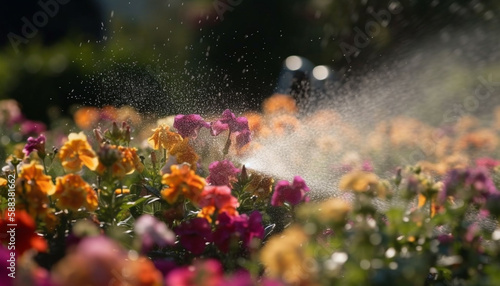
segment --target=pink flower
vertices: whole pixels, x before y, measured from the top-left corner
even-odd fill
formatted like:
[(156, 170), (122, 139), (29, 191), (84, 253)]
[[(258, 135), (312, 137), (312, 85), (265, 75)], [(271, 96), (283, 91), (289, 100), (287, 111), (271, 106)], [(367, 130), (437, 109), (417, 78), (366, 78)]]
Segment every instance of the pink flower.
[(231, 133), (240, 132), (245, 130), (249, 130), (248, 120), (244, 117), (240, 117), (236, 118), (236, 116), (227, 108), (223, 113), (221, 118), (216, 121), (211, 123), (211, 132), (213, 136), (216, 136), (222, 132), (228, 129)]
[(362, 171), (369, 172), (373, 172), (374, 170), (373, 166), (371, 162), (372, 161), (367, 160), (363, 161), (363, 162), (361, 167)]
[(175, 242), (175, 235), (173, 231), (169, 229), (165, 224), (157, 219), (153, 216), (145, 214), (139, 217), (135, 223), (134, 230), (141, 238), (143, 251), (146, 252), (152, 249), (155, 244), (161, 247), (164, 247), (168, 245), (173, 245)]
[(231, 217), (225, 213), (221, 213), (218, 218), (218, 223), (217, 228), (214, 233), (214, 243), (221, 251), (227, 253), (229, 250), (231, 245), (241, 240), (247, 249), (254, 238), (263, 239), (264, 233), (264, 228), (262, 225), (262, 215), (257, 211), (253, 211), (249, 218), (246, 214)]
[[(206, 246), (206, 242), (210, 242), (212, 239), (211, 227), (209, 223), (206, 219), (202, 218), (195, 218), (188, 221), (182, 222), (175, 230), (176, 234), (180, 236), (180, 244), (195, 255), (199, 255), (203, 253)], [(171, 285), (177, 285), (176, 283)]]
[(212, 185), (223, 186), (223, 185), (227, 186), (232, 187), (231, 183), (236, 182), (237, 178), (236, 177), (240, 170), (233, 165), (229, 160), (224, 160), (222, 161), (216, 161), (212, 162), (209, 166), (209, 175), (207, 178), (207, 182)]
[(210, 128), (210, 124), (204, 121), (204, 120), (199, 114), (181, 115), (183, 114), (175, 116), (174, 121), (173, 127), (177, 129), (178, 133), (184, 138), (189, 137), (195, 138), (198, 134), (199, 130), (203, 127)]
[(226, 186), (206, 186), (203, 191), (201, 195), (201, 199), (198, 205), (202, 208), (206, 208), (209, 213), (205, 213), (205, 215), (212, 215), (215, 210), (218, 210), (219, 213), (225, 212), (231, 216), (238, 215), (236, 208), (240, 206), (237, 198), (231, 195), (231, 189)]
[(211, 259), (204, 261), (196, 261), (193, 265), (179, 268), (172, 270), (167, 276), (165, 285), (188, 286), (204, 285), (207, 286), (219, 286), (223, 278), (223, 272), (222, 265), (217, 260)]
[(487, 157), (482, 157), (484, 158), (480, 158), (476, 159), (476, 166), (479, 167), (483, 167), (488, 169), (491, 170), (500, 165), (500, 161)]
[(29, 137), (25, 146), (23, 150), (23, 153), (27, 156), (29, 156), (32, 152), (36, 150), (40, 158), (44, 158), (46, 154), (45, 149), (45, 144), (46, 140), (45, 136), (42, 134), (37, 138)]
[(34, 134), (39, 134), (45, 131), (46, 131), (46, 126), (44, 123), (37, 121), (25, 120), (25, 121), (21, 123), (21, 134), (25, 135)]
[(286, 202), (292, 205), (296, 205), (303, 201), (307, 201), (307, 197), (304, 194), (310, 190), (307, 186), (304, 180), (299, 176), (295, 176), (292, 186), (288, 181), (281, 181), (277, 183), (270, 203), (274, 206), (282, 206)]

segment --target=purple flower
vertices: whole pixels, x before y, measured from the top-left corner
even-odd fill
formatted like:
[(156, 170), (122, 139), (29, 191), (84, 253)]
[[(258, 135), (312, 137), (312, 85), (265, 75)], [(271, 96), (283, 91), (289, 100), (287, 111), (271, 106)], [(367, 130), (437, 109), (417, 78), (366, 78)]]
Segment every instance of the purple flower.
[(240, 170), (234, 166), (232, 162), (228, 160), (221, 161), (216, 161), (212, 162), (209, 166), (209, 175), (207, 178), (207, 182), (215, 186), (227, 186), (231, 187), (231, 183), (235, 182), (237, 180), (236, 177)]
[(203, 253), (206, 246), (206, 242), (210, 242), (212, 239), (211, 227), (209, 223), (206, 219), (202, 218), (194, 218), (194, 219), (181, 223), (175, 230), (176, 234), (180, 235), (180, 244), (195, 255), (199, 255)]
[(471, 168), (464, 170), (451, 170), (447, 175), (444, 181), (444, 186), (443, 190), (440, 194), (439, 199), (441, 203), (445, 202), (448, 196), (453, 196), (462, 199), (467, 199), (471, 198), (477, 204), (481, 206), (484, 205), (491, 196), (500, 194), (496, 188), (492, 179), (491, 178), (487, 169), (480, 167), (478, 168)]
[(184, 138), (189, 137), (195, 138), (198, 134), (199, 130), (203, 127), (210, 128), (210, 124), (204, 121), (204, 120), (199, 114), (181, 115), (183, 114), (175, 116), (174, 121), (173, 127), (177, 129), (178, 133)]
[(246, 214), (235, 216), (230, 216), (226, 213), (219, 214), (217, 228), (214, 233), (214, 243), (221, 251), (227, 253), (232, 243), (241, 240), (244, 247), (248, 248), (254, 238), (263, 239), (264, 233), (264, 229), (262, 225), (262, 215), (257, 211), (253, 211), (249, 218)]
[(35, 149), (42, 160), (46, 155), (45, 148), (46, 137), (42, 134), (37, 138), (29, 137), (25, 146), (23, 150), (23, 153), (27, 156), (29, 156)]
[(141, 238), (143, 251), (146, 252), (152, 249), (155, 244), (161, 247), (164, 247), (168, 245), (173, 245), (175, 242), (175, 236), (174, 232), (169, 229), (165, 224), (157, 219), (153, 216), (145, 214), (138, 218), (135, 223), (134, 230)]
[(277, 183), (270, 203), (274, 206), (280, 206), (287, 202), (292, 205), (296, 205), (303, 201), (307, 201), (307, 197), (304, 194), (310, 190), (307, 186), (304, 180), (299, 176), (295, 176), (292, 185), (287, 181), (281, 181)]
[(241, 148), (247, 144), (251, 141), (251, 132), (248, 130), (244, 130), (240, 132), (239, 132), (237, 136), (236, 137), (236, 144), (238, 148)]
[(249, 131), (249, 127), (247, 118), (243, 117), (237, 117), (227, 108), (223, 113), (221, 118), (216, 121), (211, 123), (211, 132), (213, 136), (215, 136), (228, 129), (231, 133), (240, 132), (247, 130)]
[(20, 130), (23, 135), (36, 134), (42, 133), (42, 132), (46, 131), (46, 127), (44, 123), (36, 121), (26, 120), (25, 121), (21, 123), (21, 130)]

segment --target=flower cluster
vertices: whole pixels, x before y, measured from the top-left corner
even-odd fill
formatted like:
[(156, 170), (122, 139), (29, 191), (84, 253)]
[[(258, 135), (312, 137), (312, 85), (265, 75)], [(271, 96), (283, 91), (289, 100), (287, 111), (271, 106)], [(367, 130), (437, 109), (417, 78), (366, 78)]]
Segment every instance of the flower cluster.
[[(84, 131), (67, 135), (48, 130), (24, 134), (20, 144), (9, 144), (6, 149), (10, 154), (0, 176), (0, 232), (7, 233), (13, 215), (16, 223), (16, 260), (21, 283), (40, 285), (307, 285), (498, 285), (500, 281), (495, 272), (499, 265), (500, 163), (493, 154), (499, 141), (496, 128), (482, 126), (469, 116), (449, 126), (432, 127), (414, 119), (399, 117), (375, 124), (372, 130), (364, 135), (331, 109), (300, 116), (295, 101), (288, 95), (276, 95), (263, 102), (263, 112), (237, 116), (229, 110), (207, 121), (199, 114), (177, 115), (151, 123), (129, 107), (81, 108), (75, 114), (76, 125)], [(405, 154), (409, 148), (422, 148), (428, 153), (426, 159), (405, 167), (392, 165), (395, 154)], [(1, 236), (0, 266), (6, 269), (10, 237)], [(0, 127), (9, 125), (19, 113), (14, 107), (0, 115)], [(10, 214), (8, 189), (15, 188), (15, 214)], [(281, 172), (284, 168), (297, 171), (293, 177)], [(288, 140), (299, 140), (292, 146), (300, 149), (287, 149)], [(385, 158), (376, 150), (390, 150)], [(324, 173), (329, 180), (320, 181)]]

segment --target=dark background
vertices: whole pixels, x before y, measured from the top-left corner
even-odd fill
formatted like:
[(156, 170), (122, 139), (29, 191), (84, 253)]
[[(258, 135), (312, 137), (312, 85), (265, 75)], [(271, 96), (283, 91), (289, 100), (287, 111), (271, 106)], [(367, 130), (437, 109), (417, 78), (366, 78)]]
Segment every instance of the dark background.
[[(229, 107), (238, 109), (257, 109), (264, 98), (273, 93), (284, 59), (291, 55), (301, 55), (317, 65), (330, 65), (341, 81), (347, 81), (352, 73), (361, 74), (381, 59), (428, 36), (450, 27), (461, 29), (480, 21), (496, 27), (500, 4), (495, 0), (473, 1), (459, 0), (451, 1), (421, 0), (417, 1), (357, 0), (251, 0), (231, 1), (220, 0), (168, 1), (113, 0), (99, 1), (70, 1), (66, 4), (59, 4), (59, 11), (26, 43), (20, 44), (17, 53), (7, 38), (10, 32), (22, 37), (23, 17), (31, 21), (36, 13), (42, 10), (39, 1), (20, 0), (0, 2), (0, 98), (14, 98), (20, 102), (28, 118), (48, 122), (52, 114), (69, 114), (73, 105), (117, 105), (130, 104), (142, 112), (163, 115), (178, 113), (198, 112)], [(364, 31), (366, 23), (375, 20), (372, 12), (385, 10), (398, 5), (403, 12), (391, 16), (391, 20), (369, 42), (349, 63), (343, 55), (339, 44), (354, 45), (356, 27)], [(240, 3), (223, 14), (224, 19), (219, 18), (213, 2), (220, 4)]]

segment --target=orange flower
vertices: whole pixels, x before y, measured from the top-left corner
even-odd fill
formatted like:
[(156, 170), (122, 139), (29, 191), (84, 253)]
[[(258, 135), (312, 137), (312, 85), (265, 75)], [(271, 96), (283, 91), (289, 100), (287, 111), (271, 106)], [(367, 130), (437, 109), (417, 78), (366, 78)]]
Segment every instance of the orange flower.
[(7, 185), (7, 180), (5, 178), (1, 178), (0, 176), (0, 187), (3, 187)]
[(262, 129), (263, 125), (263, 119), (261, 115), (257, 113), (249, 112), (250, 113), (245, 113), (243, 116), (247, 118), (249, 126), (250, 131), (255, 135), (258, 136), (260, 130)]
[(77, 126), (81, 129), (87, 130), (92, 128), (98, 122), (99, 118), (99, 109), (95, 107), (85, 107), (78, 109), (74, 114), (74, 120)]
[(169, 153), (172, 155), (176, 156), (176, 160), (178, 164), (187, 163), (191, 165), (191, 170), (196, 170), (196, 167), (199, 157), (189, 143), (189, 138), (185, 138), (184, 140), (173, 146)]
[(58, 177), (56, 180), (56, 190), (54, 196), (58, 200), (56, 204), (59, 208), (63, 209), (67, 209), (77, 211), (80, 207), (84, 206), (88, 211), (93, 211), (97, 208), (98, 204), (97, 197), (96, 193), (91, 186), (82, 179), (79, 175), (75, 174), (69, 174), (63, 177)]
[(29, 164), (23, 166), (16, 182), (16, 193), (18, 197), (18, 203), (17, 205), (19, 209), (26, 209), (30, 215), (34, 217), (46, 213), (49, 201), (48, 196), (54, 194), (55, 188), (50, 176), (44, 174), (42, 166), (33, 161)]
[(282, 113), (297, 113), (297, 108), (295, 100), (291, 96), (283, 94), (274, 94), (263, 102), (263, 111), (265, 114)]
[[(116, 178), (122, 179), (127, 175), (132, 173), (136, 170), (140, 173), (144, 170), (144, 166), (140, 160), (139, 156), (137, 154), (137, 149), (135, 148), (124, 147), (124, 146), (109, 145), (108, 147), (113, 150), (118, 150), (119, 158), (113, 158), (114, 162), (108, 167), (100, 160), (96, 170), (97, 174), (104, 175), (106, 170), (110, 171), (112, 176)], [(107, 152), (108, 154), (111, 152)]]
[(171, 173), (163, 175), (162, 180), (162, 184), (168, 185), (168, 187), (162, 190), (162, 195), (166, 201), (172, 204), (178, 200), (179, 196), (183, 195), (194, 203), (197, 204), (200, 199), (200, 196), (206, 183), (205, 179), (196, 175), (192, 169), (186, 164), (176, 165), (171, 166)]
[(232, 196), (230, 187), (224, 186), (206, 186), (201, 194), (201, 198), (199, 202), (199, 205), (202, 209), (198, 215), (198, 217), (202, 217), (206, 219), (210, 222), (212, 222), (211, 216), (215, 213), (216, 209), (219, 215), (224, 212), (231, 216), (238, 216), (237, 208), (239, 207), (239, 203), (236, 197)]
[(173, 148), (175, 144), (182, 142), (182, 137), (178, 134), (174, 132), (169, 131), (169, 126), (161, 125), (157, 128), (152, 130), (154, 132), (152, 136), (148, 138), (148, 142), (152, 145), (153, 149), (157, 150), (161, 147), (169, 151)]
[[(37, 235), (35, 231), (36, 229), (35, 222), (26, 211), (22, 210), (23, 211), (16, 211), (15, 216), (11, 216), (7, 217), (7, 213), (4, 214), (4, 218), (0, 219), (0, 231), (4, 235), (0, 236), (0, 241), (4, 243), (8, 243), (12, 237), (10, 235), (6, 235), (11, 228), (11, 227), (7, 225), (12, 223), (17, 224), (16, 228), (15, 243), (15, 251), (19, 257), (15, 259), (17, 259), (26, 251), (30, 249), (34, 249), (40, 252), (45, 252), (47, 248), (47, 243), (42, 236)], [(15, 218), (15, 221), (11, 221), (12, 218)]]
[(98, 160), (95, 153), (92, 149), (87, 140), (86, 136), (83, 132), (77, 133), (69, 133), (68, 140), (60, 150), (59, 157), (65, 170), (68, 172), (75, 172), (80, 171), (83, 165), (87, 166), (90, 170), (95, 170), (98, 164)]
[(122, 273), (127, 273), (124, 285), (149, 286), (159, 286), (163, 285), (163, 276), (161, 272), (156, 268), (153, 262), (149, 259), (145, 257), (140, 257), (136, 260), (131, 260), (127, 261), (123, 270)]

